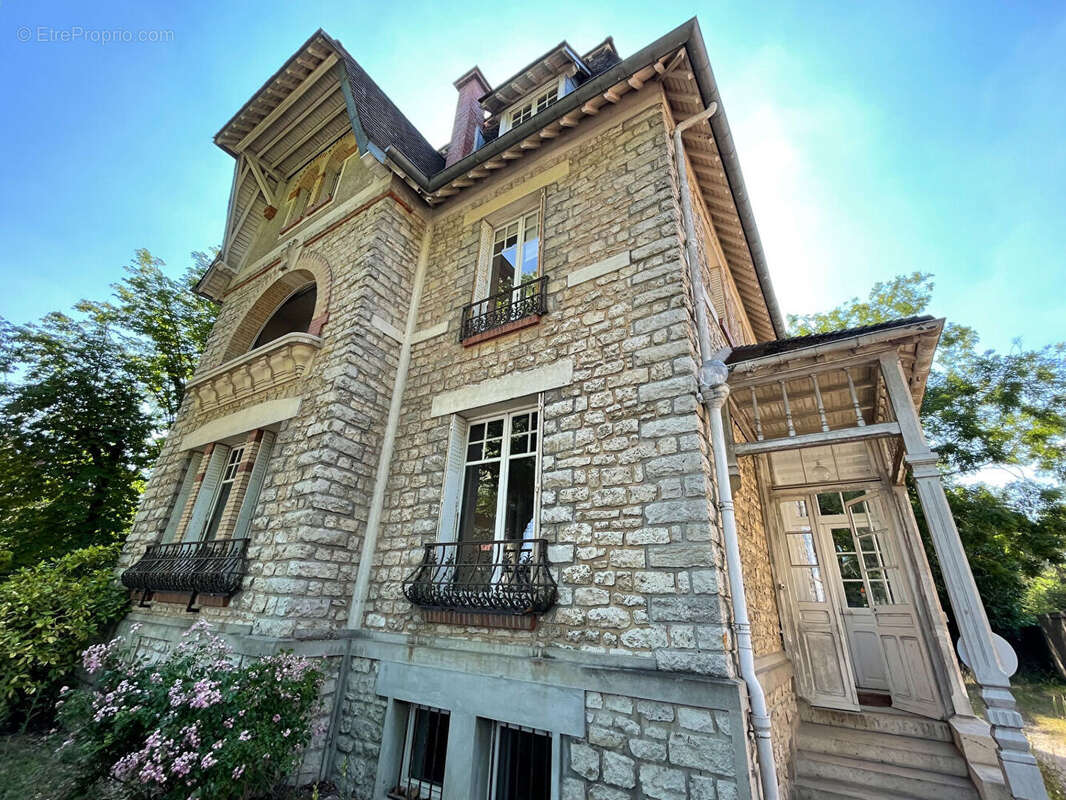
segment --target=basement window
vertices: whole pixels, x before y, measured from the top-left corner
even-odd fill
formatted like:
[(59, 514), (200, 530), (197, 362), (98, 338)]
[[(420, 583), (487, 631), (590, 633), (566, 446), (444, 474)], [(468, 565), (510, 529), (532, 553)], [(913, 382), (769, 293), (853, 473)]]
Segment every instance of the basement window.
[(552, 777), (552, 738), (550, 733), (527, 727), (497, 722), (493, 732), (489, 789), (489, 800), (550, 800)]
[(442, 797), (445, 771), (450, 715), (448, 711), (422, 705), (412, 705), (410, 710), (403, 761), (396, 785), (387, 795), (391, 798), (402, 798), (406, 800), (435, 800)]

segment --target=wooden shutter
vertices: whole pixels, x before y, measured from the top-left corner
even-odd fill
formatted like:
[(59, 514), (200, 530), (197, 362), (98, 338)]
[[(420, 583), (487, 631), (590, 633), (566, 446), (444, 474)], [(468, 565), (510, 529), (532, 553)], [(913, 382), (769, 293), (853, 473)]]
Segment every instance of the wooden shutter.
[(451, 417), (440, 517), (438, 529), (438, 541), (454, 541), (457, 537), (457, 531), (460, 499), (466, 455), (466, 445), (468, 426), (466, 420), (455, 413)]
[(274, 433), (266, 431), (263, 435), (258, 452), (241, 505), (237, 520), (232, 535), (234, 539), (245, 538), (248, 534), (252, 517), (255, 511), (263, 484), (275, 437)]
[(162, 543), (169, 543), (174, 541), (182, 515), (195, 482), (202, 459), (202, 452), (194, 451), (189, 454), (185, 472), (176, 498), (170, 512), (169, 519), (162, 538)]
[(183, 538), (183, 542), (192, 542), (199, 541), (216, 495), (221, 476), (231, 449), (227, 446), (216, 444), (209, 459), (191, 515)]

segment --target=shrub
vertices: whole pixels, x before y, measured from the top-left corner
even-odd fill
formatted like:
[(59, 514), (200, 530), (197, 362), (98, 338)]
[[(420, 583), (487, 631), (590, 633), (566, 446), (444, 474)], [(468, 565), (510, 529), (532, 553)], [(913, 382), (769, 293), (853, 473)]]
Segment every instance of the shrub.
[(58, 559), (16, 571), (0, 584), (0, 721), (20, 715), (28, 722), (37, 714), (51, 707), (57, 688), (76, 666), (80, 651), (94, 641), (122, 614), (127, 604), (127, 593), (115, 582), (113, 570), (118, 554), (118, 546), (94, 546), (72, 552)]
[(69, 734), (60, 751), (79, 768), (80, 783), (86, 790), (103, 780), (123, 796), (140, 798), (224, 800), (262, 796), (299, 765), (303, 749), (312, 737), (312, 719), (320, 712), (318, 698), (323, 676), (313, 662), (285, 653), (237, 667), (235, 656), (220, 638), (209, 633), (209, 624), (200, 621), (188, 629), (180, 645), (158, 663), (135, 658), (120, 638), (88, 649), (83, 656), (84, 667), (99, 681), (95, 689), (66, 693), (59, 702), (61, 722)]

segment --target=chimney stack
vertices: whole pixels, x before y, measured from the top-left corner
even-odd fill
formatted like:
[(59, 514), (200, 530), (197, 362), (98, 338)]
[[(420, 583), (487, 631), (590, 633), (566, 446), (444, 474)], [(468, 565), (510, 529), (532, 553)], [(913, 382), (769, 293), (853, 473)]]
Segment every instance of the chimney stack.
[(477, 130), (484, 121), (484, 113), (478, 99), (492, 89), (478, 67), (476, 66), (456, 80), (453, 84), (459, 93), (450, 144), (447, 153), (445, 166), (450, 167), (474, 151)]

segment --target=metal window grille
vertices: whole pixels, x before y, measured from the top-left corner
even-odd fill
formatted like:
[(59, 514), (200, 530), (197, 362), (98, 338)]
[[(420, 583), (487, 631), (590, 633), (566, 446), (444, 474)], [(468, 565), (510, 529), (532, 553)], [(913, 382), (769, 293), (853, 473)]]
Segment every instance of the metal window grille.
[(552, 755), (552, 738), (550, 733), (536, 729), (504, 723), (496, 723), (493, 734), (492, 755), (489, 784), (489, 800), (551, 800)]
[(410, 709), (404, 754), (395, 785), (388, 793), (388, 797), (397, 800), (438, 800), (442, 797), (450, 716), (448, 711), (414, 703)]
[(155, 591), (187, 592), (231, 595), (240, 589), (242, 579), (246, 569), (246, 552), (249, 539), (221, 539), (209, 541), (163, 544), (149, 546), (140, 560), (122, 574), (121, 581), (128, 588), (142, 591), (148, 594)]

